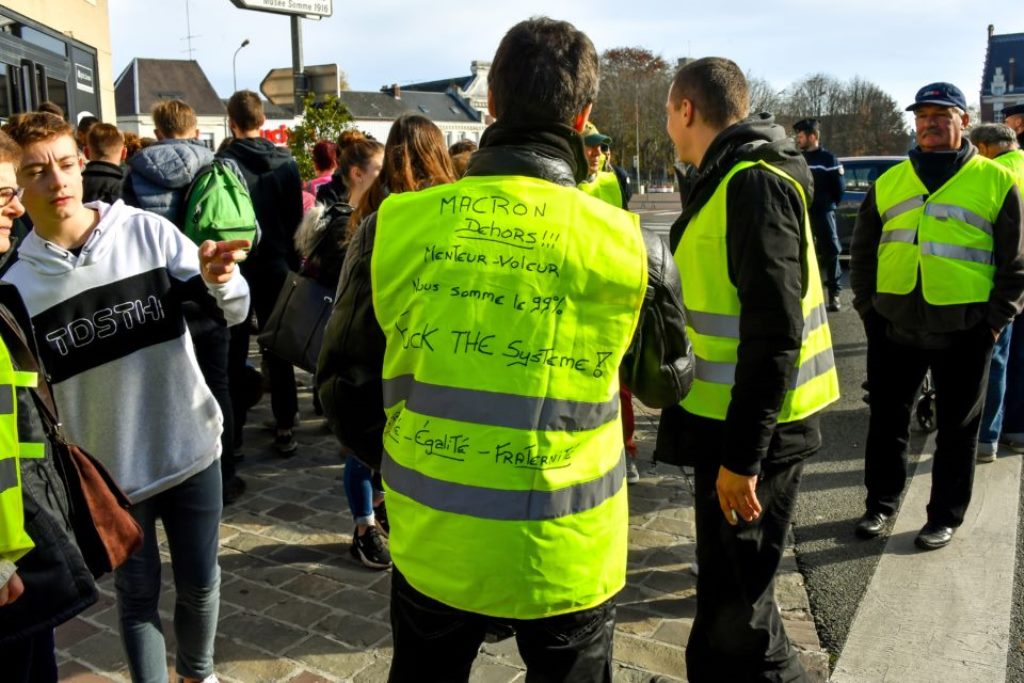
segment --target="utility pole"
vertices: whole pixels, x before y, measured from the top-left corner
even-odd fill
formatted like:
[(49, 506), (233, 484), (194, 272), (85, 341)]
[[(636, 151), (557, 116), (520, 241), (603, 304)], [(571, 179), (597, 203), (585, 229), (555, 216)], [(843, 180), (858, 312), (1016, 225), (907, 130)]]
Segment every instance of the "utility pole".
[(635, 119), (636, 125), (635, 152), (634, 163), (636, 171), (636, 187), (635, 192), (641, 193), (640, 168), (640, 150), (639, 141), (640, 137), (639, 118), (639, 83), (635, 83)]
[(303, 113), (303, 104), (308, 88), (303, 66), (302, 47), (302, 38), (300, 18), (297, 14), (290, 17), (291, 27), (292, 51), (294, 94), (295, 111), (297, 115)]

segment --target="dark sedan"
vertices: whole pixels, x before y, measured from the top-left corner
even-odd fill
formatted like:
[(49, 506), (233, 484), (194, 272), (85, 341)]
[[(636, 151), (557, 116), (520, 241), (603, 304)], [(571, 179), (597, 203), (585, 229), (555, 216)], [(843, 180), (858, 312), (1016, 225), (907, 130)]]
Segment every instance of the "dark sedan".
[(901, 156), (864, 156), (862, 157), (846, 157), (838, 159), (844, 168), (845, 189), (843, 198), (837, 209), (837, 230), (843, 253), (848, 253), (859, 208), (868, 190), (880, 175), (906, 158)]

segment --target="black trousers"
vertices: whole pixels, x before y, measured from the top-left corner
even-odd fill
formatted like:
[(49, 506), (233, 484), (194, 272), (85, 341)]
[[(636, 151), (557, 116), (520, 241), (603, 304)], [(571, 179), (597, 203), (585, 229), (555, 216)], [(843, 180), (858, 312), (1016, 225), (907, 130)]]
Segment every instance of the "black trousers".
[(534, 620), (502, 620), (459, 610), (434, 600), (415, 590), (395, 568), (392, 577), (391, 619), (394, 647), (389, 683), (463, 683), (468, 681), (471, 667), (483, 642), (489, 625), (498, 622), (515, 628), (518, 650), (527, 666), (526, 682), (534, 683), (611, 683), (612, 645), (616, 609), (612, 600), (585, 611)]
[(954, 334), (952, 344), (945, 349), (922, 349), (901, 344), (888, 338), (885, 319), (872, 312), (864, 323), (868, 338), (867, 376), (870, 388), (870, 419), (865, 455), (866, 510), (894, 515), (907, 478), (907, 454), (911, 415), (916, 394), (929, 367), (936, 393), (937, 438), (933, 462), (931, 497), (927, 507), (927, 520), (932, 523), (955, 528), (961, 524), (971, 499), (975, 465), (975, 453), (987, 386), (990, 360), (994, 343), (991, 330), (985, 325)]
[(787, 533), (795, 505), (803, 466), (802, 461), (780, 466), (765, 464), (756, 491), (764, 512), (751, 523), (728, 524), (720, 508), (716, 488), (720, 460), (712, 452), (695, 464), (695, 504), (698, 566), (697, 611), (686, 648), (687, 678), (693, 683), (803, 682), (808, 679), (786, 635), (774, 596), (774, 578), (784, 552)]
[(222, 481), (225, 486), (236, 474), (236, 467), (234, 455), (234, 412), (231, 397), (228, 367), (228, 360), (230, 337), (230, 330), (223, 325), (206, 329), (192, 335), (197, 361), (208, 387), (220, 407), (224, 419), (221, 440), (222, 447), (221, 460)]
[(841, 245), (837, 231), (836, 215), (834, 210), (812, 212), (810, 216), (815, 240), (815, 249), (820, 269), (823, 275), (824, 284), (831, 294), (838, 294), (841, 289), (841, 280), (842, 272), (840, 262)]
[(52, 629), (48, 629), (32, 637), (20, 640), (13, 644), (0, 646), (0, 665), (4, 671), (0, 679), (9, 683), (58, 683), (58, 669), (56, 661), (54, 633)]

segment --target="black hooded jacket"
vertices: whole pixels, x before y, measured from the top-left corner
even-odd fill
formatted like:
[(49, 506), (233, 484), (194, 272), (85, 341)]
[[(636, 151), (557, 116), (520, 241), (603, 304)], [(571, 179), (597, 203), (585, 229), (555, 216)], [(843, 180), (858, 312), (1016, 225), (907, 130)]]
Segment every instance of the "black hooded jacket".
[[(333, 311), (325, 333), (316, 376), (325, 416), (338, 438), (364, 462), (374, 468), (380, 466), (385, 419), (381, 377), (386, 341), (373, 309), (370, 275), (370, 265), (376, 229), (376, 213), (367, 216), (350, 242)], [(688, 391), (693, 378), (693, 357), (685, 329), (678, 272), (664, 242), (656, 234), (643, 231), (648, 257), (648, 286), (637, 331), (621, 365), (620, 377), (642, 402), (658, 407), (677, 403)], [(580, 135), (565, 125), (515, 127), (497, 122), (487, 129), (467, 168), (466, 176), (522, 176), (540, 178), (559, 185), (573, 187), (586, 177), (587, 164)]]
[(276, 146), (264, 138), (241, 138), (234, 141), (217, 156), (235, 160), (245, 177), (261, 232), (259, 245), (252, 255), (253, 260), (266, 261), (284, 260), (292, 270), (298, 270), (298, 260), (293, 243), (294, 234), (303, 215), (301, 178), (295, 161), (289, 150)]
[[(697, 417), (680, 409), (664, 411), (660, 422), (656, 459), (678, 462), (680, 449), (688, 457), (697, 457), (706, 452), (722, 452), (722, 465), (736, 473), (750, 476), (759, 472), (763, 464), (793, 462), (813, 454), (821, 446), (817, 414), (796, 422), (779, 424), (777, 420), (802, 343), (803, 317), (800, 300), (807, 289), (807, 274), (803, 266), (807, 243), (803, 227), (804, 202), (792, 183), (763, 168), (752, 167), (734, 175), (727, 189), (727, 245), (729, 280), (736, 286), (741, 304), (738, 360), (732, 397), (725, 421)], [(740, 161), (763, 161), (786, 172), (802, 186), (808, 199), (812, 196), (812, 177), (804, 158), (770, 114), (760, 114), (726, 128), (711, 143), (695, 176), (681, 215), (670, 230), (670, 244), (674, 252), (690, 220), (707, 203), (729, 171)]]

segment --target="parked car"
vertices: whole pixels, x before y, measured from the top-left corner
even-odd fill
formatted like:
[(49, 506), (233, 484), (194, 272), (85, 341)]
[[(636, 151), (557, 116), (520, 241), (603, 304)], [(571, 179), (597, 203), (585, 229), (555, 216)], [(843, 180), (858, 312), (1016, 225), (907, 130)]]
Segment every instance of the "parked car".
[(843, 253), (848, 254), (858, 211), (867, 192), (880, 175), (907, 158), (902, 156), (864, 156), (862, 157), (846, 157), (838, 159), (844, 168), (845, 189), (843, 198), (837, 209), (837, 231)]

